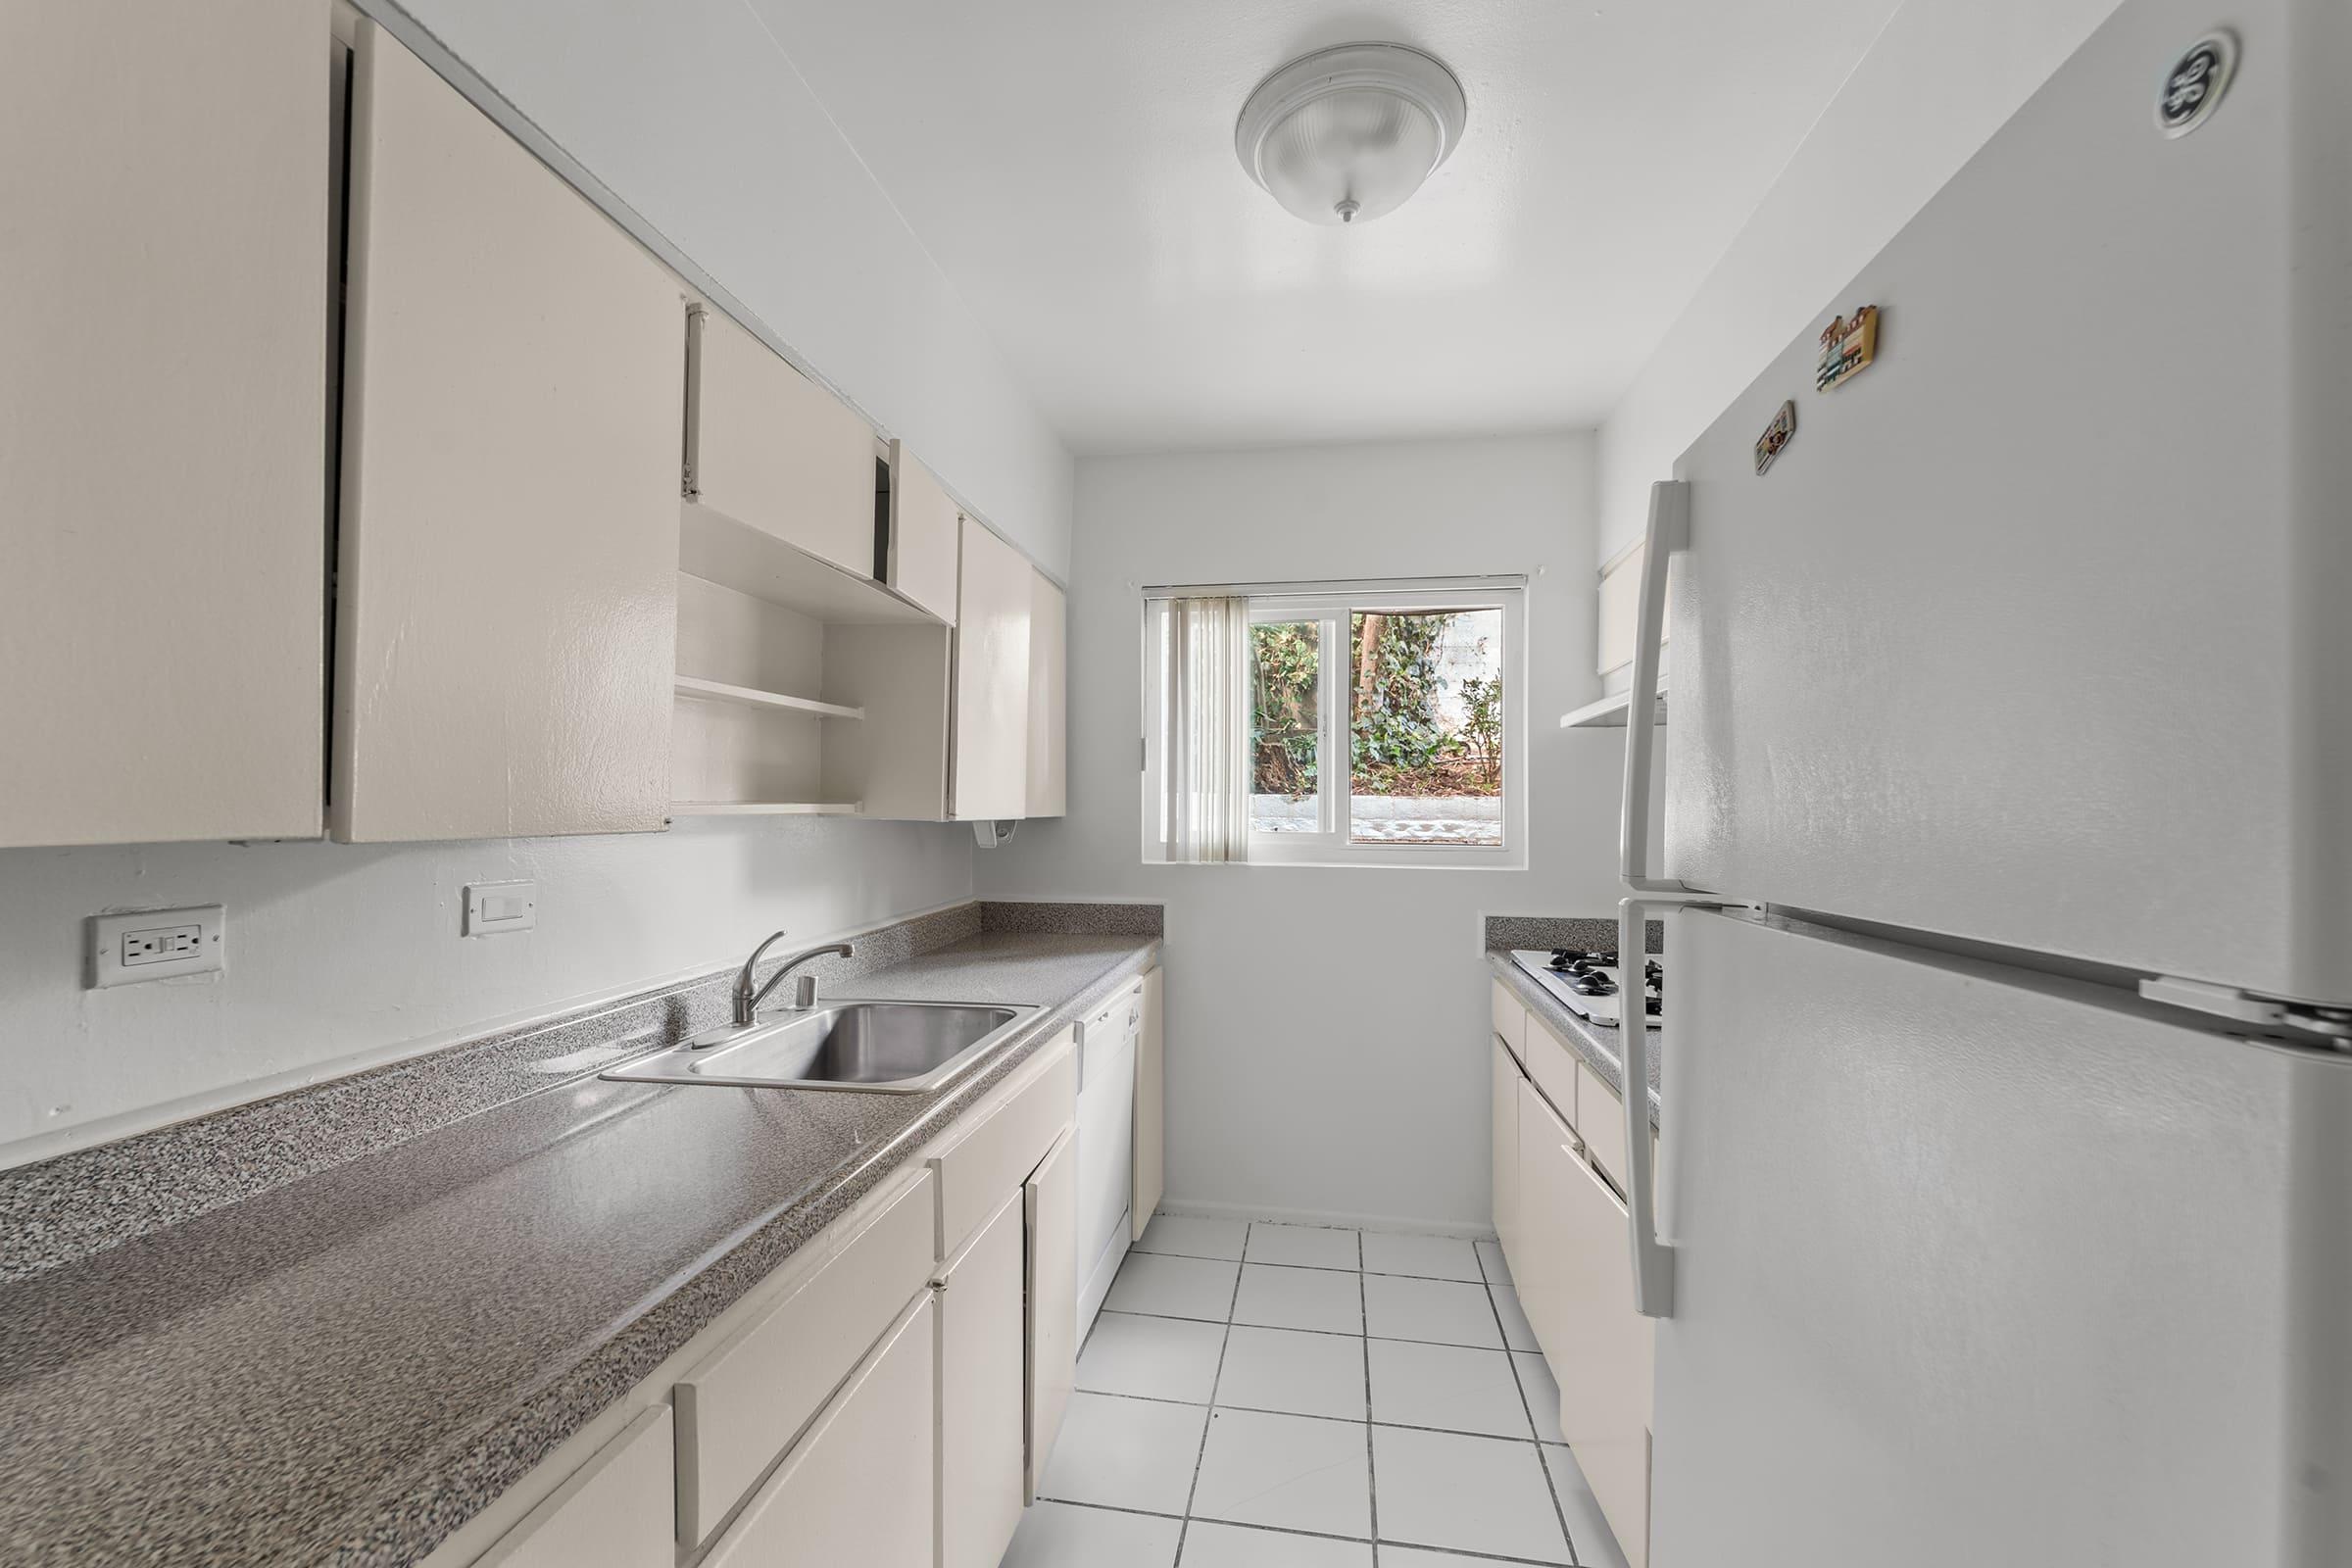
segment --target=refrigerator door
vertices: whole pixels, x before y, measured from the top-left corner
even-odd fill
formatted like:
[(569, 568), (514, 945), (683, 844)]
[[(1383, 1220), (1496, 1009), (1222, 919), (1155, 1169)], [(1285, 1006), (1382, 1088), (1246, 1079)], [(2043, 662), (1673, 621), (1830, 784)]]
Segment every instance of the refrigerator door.
[(2352, 1059), (2294, 1054), (2155, 1020), (2129, 995), (1821, 932), (1705, 912), (1670, 921), (1676, 994), (1666, 1029), (1665, 1224), (1677, 1250), (1676, 1314), (1656, 1326), (1652, 1548), (1660, 1565), (1953, 1568), (1989, 1562), (2197, 1568), (2350, 1562), (2343, 1325), (2350, 1320)]
[[(2122, 8), (1834, 303), (1883, 310), (1877, 363), (1833, 391), (1815, 392), (1816, 340), (1793, 344), (1686, 455), (1690, 545), (1675, 576), (1664, 872), (1697, 889), (2319, 1003), (2352, 999), (2352, 9), (2338, 0), (2250, 0), (2232, 10), (2242, 50), (2232, 86), (2200, 129), (2168, 140), (2152, 119), (2164, 68), (2215, 22), (2209, 0), (2146, 0)], [(1760, 476), (1754, 445), (1786, 398), (1798, 405), (1794, 438)]]

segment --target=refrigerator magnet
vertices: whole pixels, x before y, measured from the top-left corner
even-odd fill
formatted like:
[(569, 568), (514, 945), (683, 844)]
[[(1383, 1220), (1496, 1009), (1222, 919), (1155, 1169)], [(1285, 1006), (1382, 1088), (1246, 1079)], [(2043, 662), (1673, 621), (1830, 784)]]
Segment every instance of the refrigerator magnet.
[(1781, 452), (1791, 440), (1795, 431), (1796, 404), (1791, 400), (1784, 403), (1755, 444), (1755, 472), (1760, 475), (1768, 470)]
[(1851, 317), (1838, 317), (1821, 334), (1816, 385), (1818, 391), (1827, 392), (1844, 383), (1874, 363), (1880, 311), (1875, 305), (1858, 307)]

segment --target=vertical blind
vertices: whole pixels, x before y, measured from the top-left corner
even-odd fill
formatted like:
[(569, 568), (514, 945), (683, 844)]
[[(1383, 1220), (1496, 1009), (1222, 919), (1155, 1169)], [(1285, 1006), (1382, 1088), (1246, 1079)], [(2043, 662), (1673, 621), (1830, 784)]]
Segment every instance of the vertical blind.
[(1249, 599), (1240, 596), (1176, 598), (1170, 602), (1164, 701), (1168, 858), (1178, 861), (1245, 861), (1250, 858), (1250, 655)]

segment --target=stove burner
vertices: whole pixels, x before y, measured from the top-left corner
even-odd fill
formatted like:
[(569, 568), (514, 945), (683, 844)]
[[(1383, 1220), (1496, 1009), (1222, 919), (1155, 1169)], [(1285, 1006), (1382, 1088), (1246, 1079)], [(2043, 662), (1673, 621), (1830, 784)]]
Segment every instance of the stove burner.
[(1615, 967), (1618, 956), (1614, 951), (1599, 951), (1578, 952), (1571, 950), (1553, 950), (1548, 967), (1557, 971), (1577, 975), (1586, 974), (1602, 967)]
[(1619, 987), (1605, 975), (1595, 972), (1579, 974), (1571, 983), (1569, 989), (1580, 996), (1611, 996), (1617, 994)]
[(1662, 1013), (1662, 999), (1655, 994), (1644, 997), (1643, 1007), (1644, 1013), (1650, 1017), (1659, 1017)]

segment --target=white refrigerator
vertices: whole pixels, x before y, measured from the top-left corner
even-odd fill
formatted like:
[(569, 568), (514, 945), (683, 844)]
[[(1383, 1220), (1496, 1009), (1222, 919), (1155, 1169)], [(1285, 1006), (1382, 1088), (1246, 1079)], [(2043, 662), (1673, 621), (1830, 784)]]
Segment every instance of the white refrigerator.
[[(1637, 1160), (1629, 1225), (1644, 1310), (1657, 1317), (1648, 1559), (1658, 1568), (1923, 1568), (1975, 1565), (2352, 1565), (2352, 0), (2130, 0), (1821, 315), (1880, 308), (1876, 362), (1825, 392), (1812, 334), (1791, 345), (1691, 448), (1654, 498), (1632, 712), (1648, 711), (1663, 602), (1671, 601), (1671, 717), (1628, 730), (1626, 914), (1668, 916), (1663, 1126), (1655, 1192)], [(1758, 440), (1789, 401), (1794, 434), (1759, 474)], [(1662, 832), (1649, 821), (1651, 768), (1664, 768)]]

